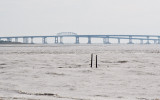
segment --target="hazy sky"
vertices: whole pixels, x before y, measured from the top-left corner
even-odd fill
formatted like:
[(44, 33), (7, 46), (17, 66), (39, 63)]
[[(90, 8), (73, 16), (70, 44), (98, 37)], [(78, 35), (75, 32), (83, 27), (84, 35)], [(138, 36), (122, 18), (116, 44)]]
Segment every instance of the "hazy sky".
[(0, 0), (0, 36), (6, 36), (11, 35), (9, 36), (20, 35), (51, 35), (60, 32), (75, 32), (81, 34), (125, 34), (160, 34), (160, 0)]

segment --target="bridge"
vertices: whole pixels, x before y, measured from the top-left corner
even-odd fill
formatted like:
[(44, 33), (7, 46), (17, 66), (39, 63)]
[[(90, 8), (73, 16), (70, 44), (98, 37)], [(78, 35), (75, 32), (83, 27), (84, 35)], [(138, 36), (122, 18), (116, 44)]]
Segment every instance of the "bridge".
[[(79, 39), (82, 38), (87, 38), (88, 40), (87, 44), (92, 44), (92, 38), (98, 38), (103, 39), (103, 43), (106, 44), (111, 44), (110, 39), (114, 39), (117, 40), (117, 43), (120, 44), (122, 39), (128, 41), (128, 44), (134, 44), (133, 40), (138, 40), (140, 44), (150, 44), (152, 43), (156, 44), (160, 44), (160, 35), (79, 35), (75, 33), (71, 32), (62, 32), (60, 33), (55, 34), (57, 35), (49, 36), (14, 36), (4, 37), (0, 37), (0, 41), (4, 40), (10, 42), (19, 42), (19, 39), (22, 39), (23, 41), (23, 43), (28, 44), (34, 44), (34, 39), (37, 38), (41, 38), (42, 40), (42, 44), (47, 44), (47, 38), (53, 38), (53, 43), (58, 44), (64, 44), (63, 39), (63, 37), (71, 37), (75, 38), (75, 44), (80, 44), (80, 43)], [(145, 40), (145, 43), (144, 42)]]

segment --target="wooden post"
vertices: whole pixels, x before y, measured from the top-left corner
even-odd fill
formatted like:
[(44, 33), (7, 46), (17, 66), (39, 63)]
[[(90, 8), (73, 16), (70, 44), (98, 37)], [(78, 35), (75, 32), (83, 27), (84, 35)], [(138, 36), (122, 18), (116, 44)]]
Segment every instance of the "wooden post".
[(98, 67), (97, 64), (97, 54), (96, 57), (96, 69)]
[(92, 69), (93, 58), (93, 54), (91, 54), (91, 67)]

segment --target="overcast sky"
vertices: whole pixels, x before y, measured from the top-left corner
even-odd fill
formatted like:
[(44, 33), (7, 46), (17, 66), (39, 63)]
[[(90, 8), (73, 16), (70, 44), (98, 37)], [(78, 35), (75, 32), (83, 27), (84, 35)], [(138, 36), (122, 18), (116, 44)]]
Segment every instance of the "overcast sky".
[(51, 35), (60, 32), (75, 32), (79, 34), (156, 34), (160, 34), (160, 0), (0, 0), (0, 36), (4, 36), (27, 35)]

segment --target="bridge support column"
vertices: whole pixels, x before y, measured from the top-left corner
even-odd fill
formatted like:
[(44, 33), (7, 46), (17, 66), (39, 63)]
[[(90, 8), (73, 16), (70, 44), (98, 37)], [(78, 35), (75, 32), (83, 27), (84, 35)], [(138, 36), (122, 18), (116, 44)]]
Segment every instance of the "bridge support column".
[(129, 43), (127, 44), (133, 44), (132, 40), (132, 36), (129, 36)]
[(26, 38), (23, 38), (23, 43), (26, 43)]
[(109, 40), (109, 36), (108, 36), (104, 38), (103, 39), (103, 43), (106, 44), (110, 44)]
[(28, 38), (26, 38), (26, 43), (28, 43)]
[(15, 38), (15, 42), (18, 42), (18, 38)]
[(34, 44), (33, 37), (31, 37), (31, 44)]
[(42, 43), (44, 44), (48, 44), (47, 43), (46, 37), (43, 37), (42, 39)]
[(143, 44), (143, 39), (141, 39), (140, 42), (140, 44)]
[(12, 41), (12, 38), (7, 38), (7, 41), (10, 42)]
[(103, 38), (103, 44), (106, 44), (106, 38)]
[(56, 36), (55, 39), (55, 44), (58, 44), (58, 36)]
[(120, 38), (118, 38), (118, 44), (120, 44)]
[(91, 44), (91, 37), (88, 37), (88, 44)]
[(23, 38), (23, 43), (28, 43), (28, 38)]
[(160, 44), (160, 35), (158, 38), (158, 44)]
[(157, 44), (157, 40), (154, 40), (154, 44)]
[(63, 44), (63, 37), (60, 37), (60, 44)]
[(147, 40), (146, 44), (150, 44), (149, 40), (149, 36), (147, 36)]
[(79, 37), (76, 37), (76, 42), (74, 43), (79, 44)]

